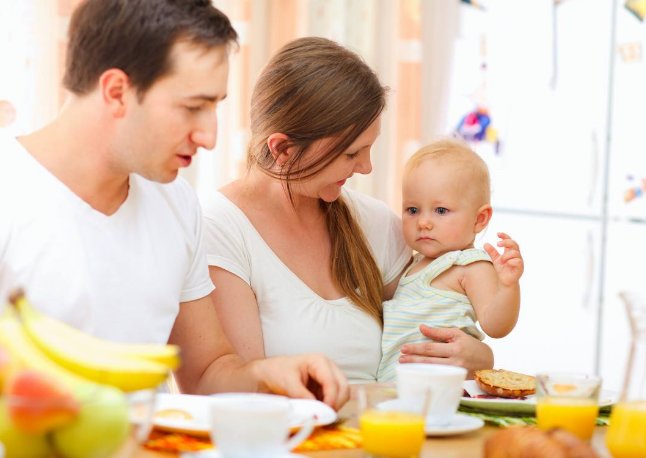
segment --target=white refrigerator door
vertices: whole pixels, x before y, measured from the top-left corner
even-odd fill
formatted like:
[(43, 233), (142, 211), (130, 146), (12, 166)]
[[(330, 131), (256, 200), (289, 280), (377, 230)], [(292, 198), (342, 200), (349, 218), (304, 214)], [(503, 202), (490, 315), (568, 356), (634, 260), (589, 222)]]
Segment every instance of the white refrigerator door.
[(521, 281), (521, 302), (520, 315), (517, 326), (508, 337), (500, 339), (487, 338), (486, 342), (492, 347), (495, 357), (495, 367), (532, 374), (543, 371), (557, 371), (594, 372), (597, 338), (598, 308), (595, 304), (598, 292), (595, 281), (598, 275), (599, 222), (595, 221), (527, 216), (504, 213), (495, 213), (485, 235), (476, 241), (476, 246), (481, 246), (486, 240), (495, 246), (497, 232), (506, 232), (519, 243), (525, 264), (525, 271)]
[(624, 222), (615, 222), (609, 224), (607, 242), (607, 268), (605, 274), (605, 287), (602, 317), (600, 372), (604, 380), (604, 387), (619, 391), (624, 377), (625, 366), (630, 342), (630, 330), (624, 305), (618, 295), (621, 291), (635, 291), (646, 295), (646, 278), (644, 264), (646, 257), (646, 224), (639, 224)]
[(609, 212), (612, 217), (646, 220), (646, 137), (644, 133), (646, 126), (646, 63), (643, 57), (646, 45), (646, 29), (644, 23), (640, 21), (623, 6), (623, 2), (618, 2), (616, 34), (617, 38), (613, 84), (611, 161), (609, 179)]
[[(492, 176), (493, 202), (498, 208), (521, 209), (558, 214), (599, 215), (601, 211), (603, 163), (609, 65), (610, 22), (611, 2), (607, 0), (572, 2), (498, 0), (488, 5), (486, 12), (479, 15), (473, 13), (473, 8), (464, 7), (463, 21), (455, 51), (449, 107), (450, 118), (453, 123), (447, 130), (454, 128), (467, 107), (474, 108), (479, 101), (489, 108), (493, 127), (497, 130), (502, 145), (498, 155), (486, 141), (473, 145), (489, 164)], [(485, 88), (474, 87), (474, 75), (479, 73), (479, 59), (486, 61)]]

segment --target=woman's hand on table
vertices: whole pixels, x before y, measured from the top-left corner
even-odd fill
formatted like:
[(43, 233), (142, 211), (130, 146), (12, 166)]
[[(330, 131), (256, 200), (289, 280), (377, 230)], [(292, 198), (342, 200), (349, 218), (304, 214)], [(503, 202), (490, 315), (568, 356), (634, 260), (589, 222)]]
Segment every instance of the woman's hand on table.
[(404, 363), (425, 363), (444, 364), (465, 367), (469, 372), (468, 378), (472, 378), (473, 371), (493, 367), (494, 358), (493, 353), (489, 346), (457, 328), (433, 328), (426, 325), (420, 325), (420, 332), (432, 341), (427, 342), (403, 345), (399, 362)]
[(275, 357), (253, 361), (254, 369), (257, 379), (261, 381), (260, 389), (264, 391), (296, 398), (315, 399), (321, 400), (336, 410), (340, 409), (349, 399), (350, 389), (346, 377), (342, 372), (332, 361), (322, 354), (302, 354), (304, 355)]

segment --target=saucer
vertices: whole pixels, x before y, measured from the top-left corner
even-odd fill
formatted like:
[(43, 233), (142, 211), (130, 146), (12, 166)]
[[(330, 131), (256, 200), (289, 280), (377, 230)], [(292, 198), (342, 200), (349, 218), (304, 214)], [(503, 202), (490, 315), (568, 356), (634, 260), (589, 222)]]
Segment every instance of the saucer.
[(461, 434), (476, 430), (484, 426), (484, 422), (482, 419), (460, 413), (456, 413), (450, 420), (449, 424), (441, 426), (426, 425), (425, 428), (426, 435), (431, 436), (444, 436)]
[[(448, 424), (443, 426), (425, 425), (425, 431), (428, 436), (444, 436), (461, 434), (479, 429), (484, 426), (484, 420), (465, 414), (455, 413)], [(405, 411), (409, 410), (403, 402), (399, 399), (394, 399), (380, 402), (376, 407), (380, 410), (401, 410)]]

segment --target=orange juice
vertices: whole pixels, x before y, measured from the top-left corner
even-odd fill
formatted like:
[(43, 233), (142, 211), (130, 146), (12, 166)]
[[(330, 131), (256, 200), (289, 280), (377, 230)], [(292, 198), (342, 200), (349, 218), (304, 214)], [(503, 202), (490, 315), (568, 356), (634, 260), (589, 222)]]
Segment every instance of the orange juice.
[(606, 444), (613, 457), (618, 458), (634, 458), (646, 456), (646, 400), (618, 403), (613, 407), (606, 437)]
[(368, 410), (361, 415), (359, 420), (361, 433), (363, 441), (363, 448), (366, 452), (379, 457), (391, 457), (402, 458), (417, 457), (425, 439), (424, 420), (423, 415), (405, 412), (390, 411)]
[(536, 408), (537, 423), (539, 428), (546, 430), (557, 427), (564, 428), (584, 440), (588, 440), (592, 437), (598, 413), (598, 406), (596, 401), (592, 399), (560, 397), (551, 397), (547, 396), (538, 400)]

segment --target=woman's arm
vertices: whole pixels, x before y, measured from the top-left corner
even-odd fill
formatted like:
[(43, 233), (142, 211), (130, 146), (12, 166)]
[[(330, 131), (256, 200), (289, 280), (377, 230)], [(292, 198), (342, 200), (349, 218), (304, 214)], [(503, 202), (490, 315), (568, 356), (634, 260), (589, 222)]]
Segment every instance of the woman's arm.
[(429, 363), (453, 365), (464, 367), (469, 371), (468, 377), (472, 378), (474, 370), (492, 368), (494, 363), (494, 356), (491, 348), (487, 345), (457, 328), (432, 328), (426, 325), (420, 325), (420, 330), (424, 336), (432, 340), (428, 342), (403, 345), (401, 349), (402, 354), (399, 360), (402, 363)]
[(382, 297), (384, 301), (392, 299), (398, 285), (400, 279), (404, 272), (412, 262), (414, 258), (410, 257), (408, 261), (404, 266), (398, 275), (388, 284), (384, 285), (383, 291), (383, 295)]
[(209, 270), (211, 278), (216, 287), (211, 294), (212, 299), (220, 322), (225, 334), (233, 346), (237, 354), (245, 361), (265, 357), (263, 337), (257, 301), (251, 287), (239, 277), (219, 267), (209, 266)]

